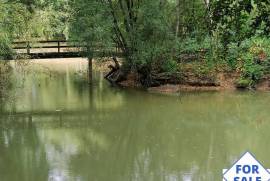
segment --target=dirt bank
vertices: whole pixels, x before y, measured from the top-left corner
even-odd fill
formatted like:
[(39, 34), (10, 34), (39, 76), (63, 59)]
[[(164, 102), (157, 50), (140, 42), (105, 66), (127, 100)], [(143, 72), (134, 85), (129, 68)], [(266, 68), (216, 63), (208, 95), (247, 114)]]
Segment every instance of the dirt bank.
[[(237, 81), (240, 77), (240, 73), (226, 72), (222, 72), (217, 74), (213, 77), (200, 77), (189, 74), (191, 75), (187, 76), (187, 75), (181, 78), (175, 83), (166, 83), (159, 86), (151, 87), (147, 89), (147, 90), (151, 92), (170, 93), (175, 93), (181, 91), (213, 91), (236, 90), (242, 90), (238, 88), (237, 87)], [(137, 75), (133, 73), (128, 76), (127, 80), (124, 81), (120, 83), (123, 87), (142, 87), (139, 81), (138, 75)], [(263, 79), (256, 84), (255, 89), (255, 90), (264, 91), (270, 91), (270, 76), (268, 75), (269, 76), (264, 76)]]
[[(189, 84), (189, 82), (184, 82), (181, 84), (174, 84), (176, 85), (171, 84), (161, 85), (162, 86), (148, 88), (149, 92), (173, 93), (181, 91), (213, 91), (234, 90), (242, 90), (238, 88), (236, 83), (240, 76), (240, 74), (238, 73), (219, 73), (216, 78), (218, 78), (216, 80), (217, 84), (213, 85), (192, 84)], [(254, 89), (256, 90), (263, 91), (270, 91), (270, 76), (266, 76), (257, 83)]]

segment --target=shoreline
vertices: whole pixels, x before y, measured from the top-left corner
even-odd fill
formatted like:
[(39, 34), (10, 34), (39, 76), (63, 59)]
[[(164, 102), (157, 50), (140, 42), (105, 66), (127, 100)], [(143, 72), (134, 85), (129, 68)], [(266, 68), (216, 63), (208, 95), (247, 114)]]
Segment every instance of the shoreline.
[[(182, 83), (167, 83), (157, 86), (148, 87), (146, 90), (150, 92), (159, 93), (177, 93), (181, 91), (187, 91), (185, 92), (194, 91), (203, 91), (201, 92), (208, 91), (242, 91), (247, 90), (247, 91), (251, 90), (256, 91), (270, 91), (270, 76), (268, 75), (264, 76), (256, 85), (253, 89), (245, 88), (239, 88), (237, 85), (237, 80), (239, 79), (240, 75), (239, 73), (227, 73), (221, 72), (216, 75), (216, 79), (215, 82), (207, 82), (206, 80), (194, 79), (194, 77), (189, 79), (188, 77), (185, 81), (181, 80), (178, 81)], [(130, 74), (126, 80), (120, 83), (121, 87), (132, 88), (142, 88), (141, 84), (140, 84), (136, 75), (132, 74)]]
[[(236, 82), (241, 77), (240, 73), (234, 72), (221, 72), (202, 75), (196, 75), (191, 71), (187, 71), (182, 78), (180, 78), (173, 80), (166, 80), (167, 82), (158, 86), (154, 86), (146, 88), (147, 92), (164, 93), (176, 93), (182, 91), (225, 91), (250, 90), (243, 88), (238, 88)], [(78, 69), (86, 68), (87, 64), (87, 59), (83, 58), (72, 58), (68, 59), (46, 59), (37, 61), (33, 60), (31, 62), (35, 64), (42, 65), (50, 65), (51, 67), (58, 68), (60, 67), (61, 69), (66, 70), (65, 67), (73, 64), (79, 62), (80, 65)], [(139, 81), (138, 75), (134, 73), (130, 73), (125, 81), (120, 82), (119, 85), (125, 88), (143, 88)], [(256, 85), (252, 90), (257, 91), (270, 91), (270, 75), (265, 75)], [(109, 60), (100, 62), (95, 60), (93, 62), (93, 69), (101, 72), (105, 73), (109, 71), (108, 66), (113, 63)], [(175, 82), (176, 83), (170, 83)]]

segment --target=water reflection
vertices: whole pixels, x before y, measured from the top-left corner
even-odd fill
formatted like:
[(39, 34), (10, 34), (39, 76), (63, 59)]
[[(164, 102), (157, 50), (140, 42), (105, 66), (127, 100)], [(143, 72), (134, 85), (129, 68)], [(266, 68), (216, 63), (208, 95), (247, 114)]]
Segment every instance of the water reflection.
[[(221, 180), (221, 170), (227, 167), (243, 152), (247, 150), (253, 151), (268, 169), (270, 162), (268, 158), (269, 146), (268, 141), (270, 124), (268, 107), (270, 98), (269, 93), (252, 93), (248, 92), (230, 93), (182, 93), (178, 96), (166, 96), (155, 94), (151, 94), (138, 90), (124, 90), (110, 87), (102, 78), (99, 73), (95, 73), (95, 81), (92, 87), (87, 84), (83, 71), (74, 70), (76, 63), (63, 68), (66, 71), (44, 72), (39, 69), (35, 72), (27, 75), (24, 87), (19, 90), (20, 94), (12, 104), (12, 110), (8, 106), (2, 112), (0, 118), (0, 173), (2, 180), (71, 180), (118, 181), (144, 181), (204, 180), (208, 181)], [(85, 70), (83, 64), (80, 67)]]
[(35, 124), (34, 126), (24, 118), (15, 118), (10, 117), (5, 119), (0, 119), (0, 170), (1, 180), (5, 181), (26, 180), (32, 181), (33, 180), (47, 180), (47, 173), (49, 169), (48, 163), (46, 159), (46, 153), (43, 145), (40, 141)]
[(0, 111), (4, 109), (4, 105), (6, 101), (7, 102), (8, 97), (12, 96), (11, 90), (12, 88), (12, 68), (8, 62), (6, 62), (0, 61)]

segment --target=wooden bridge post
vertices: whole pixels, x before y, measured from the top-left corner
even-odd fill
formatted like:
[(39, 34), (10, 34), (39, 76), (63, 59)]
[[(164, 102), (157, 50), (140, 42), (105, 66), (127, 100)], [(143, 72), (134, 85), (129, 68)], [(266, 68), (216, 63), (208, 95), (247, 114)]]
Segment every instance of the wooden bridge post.
[(93, 56), (91, 51), (92, 51), (90, 46), (88, 44), (87, 47), (87, 52), (88, 66), (88, 73), (89, 83), (92, 83), (93, 70), (93, 66), (92, 62), (93, 60)]
[(30, 43), (31, 42), (27, 41), (27, 53), (29, 56), (30, 52)]
[(60, 41), (56, 42), (58, 43), (58, 53), (60, 53)]

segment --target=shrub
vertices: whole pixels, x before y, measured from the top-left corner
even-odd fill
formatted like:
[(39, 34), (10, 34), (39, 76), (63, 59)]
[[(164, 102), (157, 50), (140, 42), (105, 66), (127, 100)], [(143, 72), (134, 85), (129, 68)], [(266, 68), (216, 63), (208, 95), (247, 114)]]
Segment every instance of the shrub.
[(211, 38), (207, 37), (206, 37), (202, 40), (200, 40), (200, 41), (195, 38), (191, 38), (189, 37), (184, 39), (180, 41), (182, 42), (178, 42), (178, 48), (181, 52), (182, 53), (197, 53), (197, 52), (202, 50), (206, 50), (210, 49), (211, 45)]
[(161, 69), (162, 67), (162, 71), (171, 73), (175, 73), (177, 71), (178, 67), (178, 66), (177, 62), (171, 59), (170, 59), (166, 61), (162, 64)]
[(242, 75), (244, 78), (249, 80), (252, 81), (251, 87), (252, 86), (253, 86), (261, 79), (264, 74), (263, 70), (264, 70), (262, 65), (259, 65), (255, 63), (248, 63), (244, 65), (244, 69), (243, 70)]
[(7, 37), (1, 36), (0, 34), (0, 60), (12, 59), (13, 55), (13, 51), (11, 47), (11, 44)]
[(226, 57), (227, 63), (231, 68), (235, 69), (235, 68), (241, 71), (241, 79), (237, 83), (241, 88), (248, 87), (254, 87), (257, 82), (262, 78), (264, 74), (269, 73), (270, 63), (270, 39), (265, 37), (257, 36), (244, 40), (240, 45), (234, 43), (229, 44), (228, 49), (228, 53)]
[(244, 88), (242, 89), (251, 88), (253, 85), (253, 81), (249, 79), (241, 78), (237, 81), (236, 85), (238, 89), (239, 88)]
[(228, 65), (231, 69), (236, 69), (238, 62), (239, 58), (239, 54), (241, 51), (240, 47), (236, 44), (238, 43), (232, 43), (228, 45), (228, 53), (226, 57), (226, 61)]
[(264, 74), (265, 74), (267, 70), (267, 66), (269, 65), (269, 58), (270, 44), (270, 40), (264, 37), (253, 37), (250, 39), (248, 39), (242, 43), (241, 47), (242, 49), (241, 56), (242, 62), (243, 60), (242, 72), (242, 76), (249, 79), (254, 81), (254, 84), (261, 79)]

